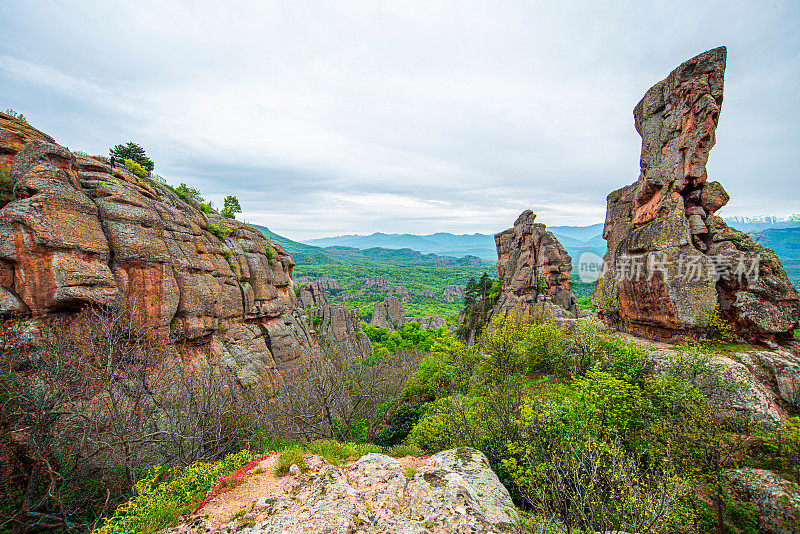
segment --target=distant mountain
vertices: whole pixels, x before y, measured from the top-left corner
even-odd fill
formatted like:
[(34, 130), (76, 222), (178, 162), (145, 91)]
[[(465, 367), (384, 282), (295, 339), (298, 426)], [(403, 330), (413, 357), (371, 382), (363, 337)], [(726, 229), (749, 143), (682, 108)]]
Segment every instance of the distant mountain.
[(800, 227), (793, 228), (774, 228), (764, 230), (760, 243), (774, 250), (780, 259), (790, 279), (795, 287), (800, 289)]
[(425, 253), (407, 248), (397, 249), (391, 248), (373, 247), (366, 249), (344, 246), (335, 246), (323, 247), (297, 242), (276, 234), (267, 228), (259, 225), (252, 225), (269, 239), (283, 247), (292, 254), (297, 265), (310, 266), (325, 264), (348, 264), (381, 263), (390, 264), (394, 266), (423, 266), (438, 267), (481, 266), (487, 262), (475, 255), (465, 255), (457, 257), (431, 253)]
[(758, 232), (769, 229), (796, 228), (800, 227), (800, 213), (791, 215), (775, 216), (743, 217), (739, 216), (725, 217), (723, 218), (728, 225), (738, 230), (747, 232), (754, 231)]
[[(494, 235), (476, 233), (456, 235), (449, 233), (441, 232), (427, 235), (374, 233), (370, 235), (348, 235), (307, 240), (306, 244), (321, 247), (348, 247), (366, 249), (377, 247), (392, 249), (400, 249), (407, 248), (427, 253), (459, 257), (469, 255), (473, 255), (487, 261), (496, 261), (497, 257)], [(558, 226), (548, 227), (565, 247), (575, 261), (584, 252), (592, 252), (602, 256), (605, 252), (606, 243), (602, 238), (603, 223), (584, 227), (574, 226)]]
[(323, 247), (337, 246), (364, 249), (377, 247), (391, 249), (401, 249), (406, 248), (422, 252), (459, 257), (469, 255), (473, 255), (489, 261), (496, 260), (496, 250), (493, 235), (479, 234), (468, 234), (456, 235), (448, 233), (438, 233), (427, 235), (374, 233), (366, 236), (358, 235), (347, 235), (306, 240), (305, 244)]

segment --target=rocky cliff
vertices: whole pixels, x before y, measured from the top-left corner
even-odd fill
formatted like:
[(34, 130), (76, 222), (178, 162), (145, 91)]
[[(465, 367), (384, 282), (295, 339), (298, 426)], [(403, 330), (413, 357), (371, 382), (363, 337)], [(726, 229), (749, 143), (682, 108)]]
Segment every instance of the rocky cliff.
[(270, 373), (275, 378), (303, 355), (303, 346), (312, 342), (297, 312), (292, 279), (293, 257), (247, 224), (205, 212), (179, 198), (170, 188), (149, 179), (137, 177), (118, 166), (112, 170), (104, 159), (77, 155), (26, 123), (0, 113), (0, 164), (10, 167), (14, 199), (0, 210), (0, 315), (36, 322), (58, 315), (68, 315), (89, 304), (127, 309), (135, 326), (149, 329), (191, 354), (215, 358), (234, 368), (245, 382)]
[(304, 317), (309, 328), (317, 332), (321, 337), (333, 342), (343, 343), (349, 346), (358, 348), (361, 355), (371, 355), (373, 351), (372, 346), (367, 336), (361, 329), (361, 318), (359, 309), (354, 310), (342, 304), (329, 303), (325, 288), (331, 284), (319, 280), (313, 283), (303, 285), (300, 289), (300, 305), (305, 311)]
[(701, 54), (679, 66), (666, 78), (649, 89), (634, 110), (635, 128), (642, 138), (639, 179), (634, 183), (609, 194), (603, 237), (608, 241), (604, 274), (595, 287), (594, 302), (608, 319), (618, 321), (624, 330), (653, 338), (671, 340), (698, 334), (714, 320), (715, 312), (742, 337), (751, 340), (778, 340), (788, 338), (800, 319), (800, 302), (777, 256), (745, 234), (728, 227), (717, 213), (730, 199), (719, 182), (709, 181), (706, 168), (721, 110), (727, 49), (721, 47)]
[(539, 303), (555, 315), (567, 317), (577, 317), (579, 313), (579, 306), (572, 292), (570, 279), (572, 268), (572, 259), (558, 240), (542, 223), (535, 223), (536, 215), (530, 210), (526, 210), (516, 220), (513, 227), (495, 235), (498, 258), (498, 275), (502, 281), (502, 291), (496, 305), (489, 315), (489, 323), (496, 317), (504, 316), (517, 311), (528, 313)]

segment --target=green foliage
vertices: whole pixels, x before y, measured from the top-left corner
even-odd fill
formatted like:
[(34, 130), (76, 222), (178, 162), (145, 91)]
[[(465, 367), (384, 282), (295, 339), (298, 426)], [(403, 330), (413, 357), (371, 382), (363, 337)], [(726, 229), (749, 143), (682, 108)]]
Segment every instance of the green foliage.
[(255, 455), (245, 450), (229, 456), (215, 463), (195, 463), (183, 468), (165, 469), (157, 466), (145, 477), (137, 482), (134, 487), (134, 496), (128, 501), (118, 507), (113, 516), (107, 519), (104, 525), (96, 530), (96, 534), (147, 534), (159, 532), (163, 529), (174, 525), (181, 516), (202, 501), (208, 491), (216, 485), (221, 477), (233, 472), (253, 459)]
[(203, 203), (204, 201), (198, 189), (188, 186), (184, 183), (180, 183), (177, 187), (171, 189), (184, 201), (190, 204), (199, 203)]
[(265, 252), (269, 266), (273, 266), (275, 262), (275, 252), (273, 248), (270, 243), (266, 243), (268, 244), (265, 244)]
[(211, 233), (221, 240), (223, 240), (229, 236), (232, 232), (231, 229), (224, 226), (221, 226), (214, 223), (209, 223), (209, 232)]
[(404, 472), (406, 478), (411, 479), (416, 475), (416, 468), (411, 467), (407, 467)]
[(225, 197), (223, 204), (223, 208), (220, 214), (226, 217), (231, 219), (235, 218), (235, 214), (242, 212), (241, 207), (237, 198), (233, 195), (229, 195)]
[(404, 403), (397, 408), (392, 415), (387, 428), (382, 432), (375, 436), (374, 441), (375, 444), (383, 447), (389, 447), (397, 445), (403, 442), (411, 430), (418, 421), (424, 411), (424, 407), (419, 405)]
[(300, 447), (290, 447), (279, 452), (279, 454), (275, 469), (275, 475), (280, 477), (288, 474), (289, 470), (292, 465), (297, 465), (301, 472), (308, 472), (308, 466), (303, 455), (304, 453)]
[(233, 261), (230, 251), (226, 250), (225, 249), (222, 253), (223, 258), (225, 259), (233, 273), (237, 273), (238, 271), (237, 267)]
[(139, 145), (130, 141), (124, 145), (120, 144), (116, 145), (108, 151), (110, 156), (120, 160), (124, 160), (128, 159), (132, 160), (146, 170), (148, 174), (153, 170), (154, 166), (153, 162), (150, 158), (146, 156), (145, 150)]
[(421, 456), (422, 452), (419, 448), (413, 445), (409, 444), (399, 444), (386, 449), (385, 449), (384, 453), (392, 457), (396, 458), (400, 458), (408, 456)]
[(421, 327), (419, 323), (413, 321), (402, 324), (397, 330), (393, 331), (363, 323), (362, 328), (371, 342), (376, 351), (384, 348), (390, 353), (402, 350), (417, 350), (428, 352), (440, 349), (456, 342), (455, 337), (446, 326), (427, 330)]
[(318, 440), (309, 444), (308, 448), (311, 452), (320, 456), (333, 465), (340, 466), (351, 459), (357, 459), (369, 453), (382, 453), (383, 451), (380, 446), (369, 444), (344, 443), (333, 440)]
[(9, 108), (4, 111), (5, 114), (10, 116), (16, 118), (16, 119), (26, 123), (28, 122), (26, 118), (23, 114), (17, 112), (13, 109)]
[(704, 339), (715, 342), (719, 342), (730, 343), (734, 341), (735, 337), (733, 326), (721, 317), (719, 304), (715, 303), (712, 309), (700, 315), (699, 321), (703, 329), (702, 334)]
[(138, 163), (131, 159), (125, 159), (124, 162), (125, 168), (131, 172), (138, 177), (145, 178), (149, 176), (149, 172)]
[(0, 165), (0, 208), (1, 208), (10, 202), (14, 200), (13, 191), (13, 182), (10, 175), (10, 169), (4, 165)]

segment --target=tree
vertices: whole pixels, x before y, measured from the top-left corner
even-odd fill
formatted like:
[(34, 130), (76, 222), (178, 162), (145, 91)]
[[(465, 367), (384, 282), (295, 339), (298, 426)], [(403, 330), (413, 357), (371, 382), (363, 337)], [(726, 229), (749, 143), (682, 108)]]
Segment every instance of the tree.
[(195, 188), (187, 186), (185, 183), (180, 183), (175, 189), (175, 193), (182, 199), (185, 201), (193, 201), (199, 203), (204, 202), (199, 190)]
[(137, 144), (130, 141), (124, 145), (120, 144), (116, 145), (108, 151), (110, 156), (123, 161), (126, 159), (131, 159), (140, 165), (149, 172), (152, 172), (154, 165), (153, 161), (146, 156), (144, 148)]
[(224, 216), (228, 218), (234, 219), (236, 213), (241, 213), (241, 207), (237, 198), (233, 195), (229, 195), (225, 197), (222, 211), (220, 213)]

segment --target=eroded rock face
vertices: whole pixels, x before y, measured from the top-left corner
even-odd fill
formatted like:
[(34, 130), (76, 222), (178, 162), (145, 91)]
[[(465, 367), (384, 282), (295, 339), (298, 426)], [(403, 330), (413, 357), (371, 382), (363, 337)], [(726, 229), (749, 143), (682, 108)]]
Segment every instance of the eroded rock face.
[(579, 306), (572, 292), (570, 277), (572, 269), (572, 259), (556, 237), (542, 223), (535, 223), (536, 216), (531, 210), (527, 210), (519, 216), (513, 227), (495, 235), (498, 257), (497, 267), (499, 277), (503, 280), (502, 292), (498, 302), (488, 318), (490, 322), (496, 317), (518, 312), (529, 313), (535, 305), (554, 304), (548, 307), (552, 312), (568, 317), (576, 318), (579, 313)]
[[(127, 308), (137, 326), (150, 329), (199, 355), (214, 356), (236, 367), (241, 379), (255, 379), (259, 374), (287, 368), (303, 354), (303, 345), (312, 342), (295, 309), (296, 300), (291, 276), (294, 263), (290, 254), (248, 225), (213, 214), (203, 213), (157, 182), (136, 177), (120, 167), (112, 169), (101, 159), (76, 155), (25, 123), (0, 115), (0, 159), (11, 168), (15, 199), (0, 210), (0, 315), (36, 320), (56, 314), (71, 313), (88, 304)], [(274, 251), (268, 258), (266, 247)]]
[[(367, 454), (351, 465), (339, 468), (327, 464), (305, 477), (303, 488), (295, 495), (289, 495), (270, 504), (265, 518), (260, 514), (249, 531), (253, 534), (286, 533), (345, 533), (349, 532), (422, 534), (428, 532), (451, 533), (484, 533), (516, 532), (518, 521), (515, 509), (508, 493), (488, 466), (488, 462), (481, 452), (470, 449), (459, 449), (438, 454), (432, 458), (434, 466), (418, 467), (414, 473), (405, 470), (397, 460), (381, 454)], [(450, 462), (450, 457), (469, 458), (465, 461)]]
[(728, 227), (716, 212), (728, 202), (729, 196), (718, 182), (708, 181), (706, 165), (712, 147), (722, 104), (726, 49), (721, 47), (702, 54), (682, 64), (665, 79), (650, 88), (634, 110), (635, 127), (642, 138), (641, 171), (637, 182), (610, 193), (603, 236), (608, 242), (604, 274), (595, 287), (594, 303), (602, 306), (625, 331), (653, 338), (672, 340), (696, 334), (705, 327), (716, 306), (722, 316), (741, 336), (751, 340), (778, 340), (787, 338), (800, 319), (800, 302), (779, 260), (772, 251), (755, 243), (744, 234)]
[(725, 477), (745, 494), (758, 508), (758, 524), (759, 532), (770, 534), (791, 534), (800, 531), (800, 487), (795, 484), (781, 478), (770, 471), (766, 470), (750, 468), (743, 468), (725, 471)]
[(318, 281), (302, 286), (300, 290), (300, 304), (305, 310), (304, 317), (310, 328), (317, 332), (329, 342), (340, 342), (358, 348), (361, 354), (371, 355), (373, 351), (372, 346), (367, 336), (361, 329), (361, 318), (359, 309), (351, 309), (345, 305), (332, 303), (328, 300), (324, 283)]

